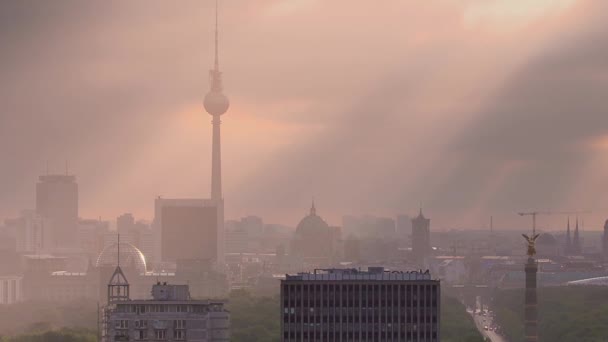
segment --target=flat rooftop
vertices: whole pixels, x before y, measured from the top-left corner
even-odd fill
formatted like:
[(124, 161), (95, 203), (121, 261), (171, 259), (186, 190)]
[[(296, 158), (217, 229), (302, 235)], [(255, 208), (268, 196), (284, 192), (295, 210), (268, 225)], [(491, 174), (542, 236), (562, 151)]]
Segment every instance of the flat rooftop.
[(423, 271), (394, 271), (386, 270), (382, 267), (371, 267), (364, 271), (357, 269), (318, 269), (313, 272), (307, 272), (290, 275), (286, 275), (286, 281), (426, 281), (433, 280), (429, 270)]

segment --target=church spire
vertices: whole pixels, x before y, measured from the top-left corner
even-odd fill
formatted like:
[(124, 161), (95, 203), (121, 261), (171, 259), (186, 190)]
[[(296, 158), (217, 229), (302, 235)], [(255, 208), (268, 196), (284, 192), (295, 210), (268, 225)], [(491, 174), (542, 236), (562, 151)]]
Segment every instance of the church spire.
[(565, 249), (565, 253), (566, 255), (571, 254), (572, 246), (571, 238), (570, 221), (570, 217), (568, 217), (567, 226), (566, 242)]
[(579, 221), (577, 216), (576, 221), (576, 225), (573, 240), (573, 252), (577, 253), (575, 254), (580, 254), (581, 252), (580, 236), (579, 231)]
[(316, 210), (314, 198), (312, 199), (312, 203), (310, 211), (310, 216), (315, 216), (316, 214)]

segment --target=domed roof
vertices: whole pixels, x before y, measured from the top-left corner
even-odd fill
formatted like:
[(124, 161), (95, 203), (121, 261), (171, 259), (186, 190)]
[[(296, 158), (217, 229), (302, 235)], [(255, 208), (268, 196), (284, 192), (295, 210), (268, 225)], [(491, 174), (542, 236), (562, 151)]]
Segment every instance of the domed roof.
[(546, 233), (542, 233), (537, 239), (536, 244), (539, 245), (555, 245), (557, 244), (557, 240), (552, 234)]
[[(134, 266), (137, 271), (141, 274), (146, 272), (146, 262), (144, 254), (136, 247), (129, 243), (124, 243), (120, 242), (120, 263), (123, 268)], [(118, 243), (114, 243), (108, 246), (102, 251), (97, 259), (96, 267), (116, 267), (118, 264)]]
[(310, 214), (302, 219), (297, 226), (296, 231), (296, 236), (301, 238), (306, 237), (320, 237), (327, 233), (329, 229), (328, 225), (321, 217), (316, 214), (316, 209), (313, 202), (312, 208), (311, 206)]

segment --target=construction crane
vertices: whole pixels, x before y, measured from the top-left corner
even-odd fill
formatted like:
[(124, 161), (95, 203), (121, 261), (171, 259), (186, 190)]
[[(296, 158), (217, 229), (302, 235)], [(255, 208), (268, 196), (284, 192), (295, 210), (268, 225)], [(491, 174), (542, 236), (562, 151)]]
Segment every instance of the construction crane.
[(564, 211), (560, 212), (542, 211), (535, 211), (533, 212), (521, 212), (517, 214), (520, 216), (532, 216), (532, 225), (533, 231), (532, 236), (536, 235), (536, 216), (539, 215), (575, 215), (591, 213), (591, 211)]

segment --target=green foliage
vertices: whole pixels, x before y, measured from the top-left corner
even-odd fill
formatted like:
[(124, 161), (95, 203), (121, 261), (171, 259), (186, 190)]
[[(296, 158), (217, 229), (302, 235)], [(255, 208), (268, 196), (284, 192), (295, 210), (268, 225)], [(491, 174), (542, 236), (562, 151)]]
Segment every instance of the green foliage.
[(466, 308), (455, 298), (443, 295), (441, 305), (441, 342), (483, 342), (484, 340), (483, 336), (479, 333), (471, 316), (466, 312)]
[(23, 333), (34, 333), (50, 331), (54, 329), (64, 328), (72, 328), (96, 330), (97, 322), (97, 306), (96, 302), (88, 301), (80, 301), (63, 304), (51, 302), (30, 301), (9, 305), (0, 306), (0, 333), (5, 336)]
[[(596, 342), (605, 341), (608, 334), (608, 289), (603, 287), (550, 287), (539, 289), (539, 337), (541, 342)], [(495, 299), (497, 322), (502, 326), (504, 333), (509, 340), (515, 342), (523, 341), (523, 308), (524, 304), (523, 289), (500, 291)]]
[(258, 297), (252, 296), (249, 292), (241, 290), (231, 292), (228, 308), (231, 314), (231, 342), (280, 342), (280, 318), (279, 314), (280, 308), (280, 301), (278, 296), (272, 297)]
[(97, 337), (94, 331), (82, 329), (72, 329), (64, 328), (60, 330), (53, 330), (49, 331), (28, 333), (12, 337), (6, 337), (2, 339), (2, 342), (97, 342)]

